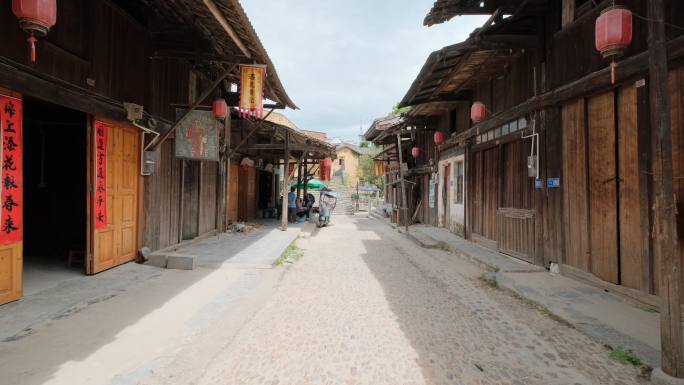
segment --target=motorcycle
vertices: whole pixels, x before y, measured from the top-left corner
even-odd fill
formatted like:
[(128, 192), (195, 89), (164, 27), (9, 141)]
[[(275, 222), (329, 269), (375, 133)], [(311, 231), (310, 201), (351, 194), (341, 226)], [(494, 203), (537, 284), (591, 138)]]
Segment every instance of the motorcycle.
[(332, 214), (337, 202), (337, 194), (334, 192), (329, 190), (321, 191), (319, 199), (319, 213), (317, 223), (317, 227), (323, 227), (329, 224)]

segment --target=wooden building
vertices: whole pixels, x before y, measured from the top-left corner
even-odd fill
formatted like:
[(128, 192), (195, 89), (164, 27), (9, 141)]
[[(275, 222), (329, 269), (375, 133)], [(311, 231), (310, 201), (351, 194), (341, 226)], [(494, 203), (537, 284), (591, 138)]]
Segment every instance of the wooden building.
[[(278, 125), (250, 119), (231, 118), (217, 130), (220, 156), (213, 160), (179, 159), (175, 154), (174, 126), (181, 110), (210, 108), (215, 97), (225, 98), (229, 105), (236, 105), (238, 95), (230, 89), (239, 79), (238, 64), (262, 63), (268, 67), (265, 95), (274, 108), (297, 108), (286, 93), (265, 50), (237, 0), (59, 0), (56, 25), (37, 44), (37, 62), (31, 65), (25, 35), (7, 1), (0, 8), (0, 101), (2, 105), (4, 141), (2, 227), (7, 230), (0, 238), (0, 304), (22, 297), (22, 269), (45, 264), (82, 266), (89, 275), (135, 259), (141, 247), (159, 250), (222, 230), (229, 221), (255, 218), (259, 209), (276, 194), (265, 181), (275, 179), (268, 165), (283, 161), (283, 149), (271, 147), (286, 136), (299, 151), (314, 157), (329, 156), (335, 151), (323, 143)], [(144, 116), (131, 118), (126, 103), (143, 106)], [(246, 156), (256, 161), (240, 168), (239, 164)], [(245, 213), (237, 213), (236, 207), (245, 207)], [(248, 187), (237, 192), (240, 184)]]
[[(437, 150), (440, 203), (447, 202), (438, 212), (438, 224), (483, 245), (540, 266), (559, 263), (563, 272), (604, 285), (657, 305), (661, 262), (653, 254), (653, 192), (647, 39), (646, 2), (633, 0), (618, 1), (633, 12), (633, 41), (616, 66), (616, 82), (612, 85), (609, 64), (594, 47), (595, 20), (613, 1), (488, 1), (452, 0), (438, 0), (425, 20), (426, 26), (444, 22), (457, 15), (479, 14), (492, 15), (484, 26), (474, 31), (466, 41), (434, 52), (399, 106), (412, 106), (404, 124), (429, 132), (442, 131), (448, 138)], [(683, 33), (680, 28), (666, 27), (670, 80), (673, 156), (680, 259), (684, 257), (682, 242), (684, 231), (679, 213), (683, 212), (681, 174), (684, 164), (679, 149), (684, 130), (681, 111), (684, 106), (682, 75)], [(667, 24), (678, 25), (684, 6), (680, 1), (666, 1)], [(470, 108), (476, 100), (486, 105), (487, 117), (478, 123), (470, 121)], [(401, 134), (427, 153), (432, 150), (416, 138), (420, 135), (402, 129)], [(463, 220), (450, 214), (462, 194)], [(463, 178), (465, 185), (462, 193), (454, 178)], [(462, 160), (464, 172), (453, 170)]]

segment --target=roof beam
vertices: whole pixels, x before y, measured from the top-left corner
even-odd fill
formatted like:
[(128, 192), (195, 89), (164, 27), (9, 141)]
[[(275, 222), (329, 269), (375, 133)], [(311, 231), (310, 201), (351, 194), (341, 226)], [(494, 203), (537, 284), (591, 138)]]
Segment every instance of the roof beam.
[(240, 50), (246, 57), (251, 59), (252, 55), (235, 31), (230, 25), (218, 7), (213, 0), (202, 0), (215, 19), (222, 27), (225, 31), (230, 37)]

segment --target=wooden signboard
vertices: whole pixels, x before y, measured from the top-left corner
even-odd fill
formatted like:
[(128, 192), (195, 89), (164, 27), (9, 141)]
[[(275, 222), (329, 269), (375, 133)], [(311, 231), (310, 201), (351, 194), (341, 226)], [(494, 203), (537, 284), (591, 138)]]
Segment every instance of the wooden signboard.
[[(177, 125), (175, 140), (175, 154), (177, 158), (200, 160), (219, 161), (218, 128), (218, 122), (214, 117), (212, 111), (194, 110), (181, 122)], [(176, 109), (177, 118), (180, 118), (185, 113), (185, 109)]]

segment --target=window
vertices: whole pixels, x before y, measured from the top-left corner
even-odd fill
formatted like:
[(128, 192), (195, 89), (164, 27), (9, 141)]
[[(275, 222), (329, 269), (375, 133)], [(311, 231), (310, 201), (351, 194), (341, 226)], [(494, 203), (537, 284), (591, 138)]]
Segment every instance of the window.
[(457, 161), (454, 168), (455, 194), (453, 194), (454, 198), (454, 204), (463, 204), (464, 180), (464, 161)]
[(344, 166), (344, 157), (340, 157), (339, 160), (339, 166)]

